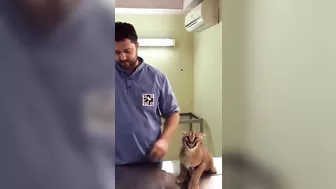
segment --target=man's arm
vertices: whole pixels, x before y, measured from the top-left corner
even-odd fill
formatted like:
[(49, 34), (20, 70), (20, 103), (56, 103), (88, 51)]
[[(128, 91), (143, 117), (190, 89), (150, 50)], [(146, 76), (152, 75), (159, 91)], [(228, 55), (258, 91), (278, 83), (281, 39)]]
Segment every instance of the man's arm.
[(161, 138), (166, 139), (168, 143), (169, 142), (171, 141), (172, 137), (172, 136), (176, 130), (179, 124), (180, 116), (179, 114), (180, 110), (177, 100), (174, 94), (173, 90), (167, 77), (165, 77), (162, 85), (161, 92), (159, 100), (159, 105), (160, 111), (162, 114), (165, 120), (163, 134), (162, 132)]
[(165, 119), (164, 129), (163, 132), (161, 136), (161, 138), (165, 139), (169, 144), (171, 141), (172, 137), (176, 130), (179, 124), (180, 117), (179, 112), (175, 112), (171, 114)]
[(161, 90), (160, 91), (159, 104), (159, 108), (162, 115), (165, 119), (164, 128), (163, 132), (160, 138), (155, 144), (151, 151), (149, 156), (155, 161), (156, 160), (161, 160), (166, 154), (168, 150), (168, 147), (171, 141), (172, 137), (175, 132), (177, 128), (179, 123), (180, 115), (179, 116), (180, 109), (178, 105), (177, 100), (175, 96), (168, 80), (166, 76), (163, 81)]

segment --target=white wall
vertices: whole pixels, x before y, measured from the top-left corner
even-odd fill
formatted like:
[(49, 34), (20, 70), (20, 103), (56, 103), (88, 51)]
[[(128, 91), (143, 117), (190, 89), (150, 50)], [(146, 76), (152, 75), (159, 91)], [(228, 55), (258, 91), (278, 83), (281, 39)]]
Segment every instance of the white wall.
[(205, 120), (205, 123), (206, 143), (210, 151), (215, 156), (221, 156), (222, 142), (222, 70), (222, 23), (220, 23), (199, 33), (194, 33), (194, 49), (193, 53), (194, 65), (194, 112)]
[[(228, 93), (223, 101), (234, 100), (228, 104), (232, 107), (237, 104), (236, 110), (226, 111), (234, 116), (224, 123), (224, 130), (237, 130), (240, 141), (231, 140), (236, 146), (240, 145), (248, 152), (266, 165), (271, 167), (283, 179), (284, 189), (336, 189), (336, 52), (336, 10), (336, 1), (321, 0), (317, 1), (284, 0), (280, 1), (270, 0), (251, 0), (223, 3), (223, 23), (228, 19), (229, 24), (223, 24), (224, 31), (223, 44), (230, 41), (231, 49), (227, 44), (223, 49), (223, 56), (228, 55), (224, 59), (223, 74), (228, 73), (223, 79), (223, 83), (229, 85), (228, 80), (237, 81), (237, 85)], [(228, 68), (233, 68), (234, 75), (229, 73)], [(234, 18), (238, 22), (233, 24)], [(245, 82), (239, 82), (240, 78)], [(229, 134), (224, 134), (223, 138)]]

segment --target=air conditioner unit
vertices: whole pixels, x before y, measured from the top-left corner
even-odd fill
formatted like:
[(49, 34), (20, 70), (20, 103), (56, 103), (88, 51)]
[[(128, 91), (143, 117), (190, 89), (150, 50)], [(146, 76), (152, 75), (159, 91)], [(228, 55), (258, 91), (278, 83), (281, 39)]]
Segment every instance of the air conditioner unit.
[(219, 23), (219, 4), (218, 0), (203, 0), (201, 3), (187, 13), (185, 17), (185, 27), (188, 32), (200, 32), (210, 27)]

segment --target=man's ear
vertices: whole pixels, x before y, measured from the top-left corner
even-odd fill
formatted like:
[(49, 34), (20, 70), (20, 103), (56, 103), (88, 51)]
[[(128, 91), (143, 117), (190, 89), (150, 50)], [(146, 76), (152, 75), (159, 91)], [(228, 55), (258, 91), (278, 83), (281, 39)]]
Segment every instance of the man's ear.
[(139, 47), (139, 42), (135, 42), (135, 46), (137, 50)]

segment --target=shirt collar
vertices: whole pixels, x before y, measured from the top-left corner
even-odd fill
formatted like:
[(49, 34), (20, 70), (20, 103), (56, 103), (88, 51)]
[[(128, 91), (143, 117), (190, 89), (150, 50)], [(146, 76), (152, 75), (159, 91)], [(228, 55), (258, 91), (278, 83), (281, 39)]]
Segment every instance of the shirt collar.
[[(140, 63), (140, 64), (136, 69), (132, 75), (138, 72), (143, 68), (146, 63), (144, 62), (143, 58), (139, 57), (137, 58)], [(126, 74), (125, 70), (116, 62), (118, 61), (115, 61), (115, 69), (116, 67), (117, 71), (122, 72), (125, 74)]]

